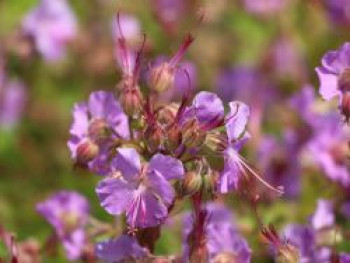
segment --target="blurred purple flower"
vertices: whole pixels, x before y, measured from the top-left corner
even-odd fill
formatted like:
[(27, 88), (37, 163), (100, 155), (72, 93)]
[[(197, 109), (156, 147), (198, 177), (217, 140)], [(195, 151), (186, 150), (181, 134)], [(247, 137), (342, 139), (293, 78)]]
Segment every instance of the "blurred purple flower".
[(345, 187), (350, 186), (350, 179), (348, 158), (347, 153), (348, 149), (347, 142), (348, 136), (343, 127), (339, 117), (337, 114), (329, 114), (325, 115), (319, 115), (318, 118), (315, 122), (313, 138), (309, 141), (306, 147), (313, 159), (321, 168), (329, 179), (339, 183)]
[(298, 80), (302, 79), (305, 75), (306, 71), (305, 64), (300, 53), (295, 44), (289, 37), (285, 36), (277, 39), (277, 41), (273, 44), (272, 49), (272, 55), (271, 59), (272, 65), (274, 72), (281, 76), (285, 76), (291, 79)]
[(57, 235), (62, 242), (68, 259), (73, 260), (77, 260), (80, 256), (85, 245), (86, 237), (84, 228), (88, 220), (89, 214), (89, 204), (85, 197), (75, 192), (64, 191), (60, 191), (45, 201), (37, 204), (37, 210), (55, 229)]
[(187, 5), (186, 1), (182, 0), (152, 0), (152, 6), (154, 10), (156, 16), (165, 27), (168, 31), (172, 31), (174, 27), (176, 24), (184, 14), (185, 10), (186, 12)]
[(124, 138), (128, 138), (129, 136), (128, 118), (123, 112), (119, 103), (111, 92), (101, 91), (92, 92), (88, 102), (84, 102), (76, 104), (73, 110), (73, 122), (71, 126), (70, 133), (71, 136), (68, 145), (71, 151), (72, 158), (76, 159), (77, 162), (88, 163), (91, 169), (99, 173), (103, 174), (107, 173), (105, 167), (108, 149), (113, 146), (113, 139)]
[[(206, 245), (209, 255), (209, 262), (215, 262), (221, 259), (226, 262), (248, 263), (251, 259), (251, 251), (245, 239), (239, 235), (238, 231), (232, 224), (233, 218), (229, 210), (220, 204), (210, 203), (206, 205), (207, 213), (208, 211), (205, 227), (205, 234), (207, 242)], [(191, 215), (187, 214), (184, 219), (183, 234), (183, 258), (184, 262), (188, 262), (189, 252), (188, 240), (193, 226), (193, 219)]]
[(313, 111), (313, 107), (315, 100), (315, 93), (314, 88), (310, 85), (307, 84), (302, 87), (302, 89), (297, 92), (291, 98), (289, 102), (292, 108), (298, 113), (302, 120), (304, 120), (307, 124), (312, 126), (313, 127), (317, 124), (319, 119), (320, 119), (315, 111)]
[(244, 4), (247, 12), (252, 13), (258, 15), (271, 15), (279, 12), (283, 10), (287, 5), (289, 1), (290, 0), (244, 0)]
[(301, 259), (301, 263), (316, 262), (330, 262), (332, 251), (329, 247), (319, 246), (317, 239), (318, 230), (322, 230), (322, 228), (334, 226), (335, 221), (334, 218), (333, 207), (330, 201), (319, 199), (317, 205), (316, 211), (311, 218), (311, 225), (299, 225), (293, 224), (286, 227), (284, 231), (284, 235), (290, 243), (298, 248), (300, 253)]
[(141, 33), (141, 26), (138, 19), (135, 16), (127, 14), (119, 14), (119, 19), (120, 25), (118, 25), (117, 17), (114, 18), (112, 24), (112, 31), (113, 37), (115, 41), (119, 38), (120, 38), (124, 37), (127, 43), (131, 44), (140, 37)]
[(265, 179), (272, 184), (283, 186), (285, 193), (284, 197), (291, 198), (296, 198), (300, 192), (300, 183), (301, 168), (298, 156), (300, 151), (299, 142), (296, 134), (291, 131), (285, 131), (282, 141), (279, 141), (273, 137), (266, 136), (262, 141), (259, 148), (258, 157), (259, 163), (264, 175), (266, 175)]
[[(234, 68), (227, 69), (223, 71), (217, 76), (215, 83), (216, 91), (220, 98), (226, 103), (235, 100), (239, 100), (244, 102), (249, 105), (254, 106), (260, 105), (260, 107), (265, 106), (272, 99), (275, 94), (271, 88), (258, 71), (252, 68), (248, 67), (232, 67)], [(252, 96), (253, 93), (258, 95), (256, 96)]]
[(350, 202), (348, 201), (343, 204), (342, 205), (340, 209), (340, 210), (342, 214), (343, 215), (347, 218), (350, 219)]
[(290, 243), (298, 248), (300, 254), (301, 262), (309, 262), (310, 257), (313, 258), (315, 247), (315, 233), (310, 227), (302, 225), (292, 224), (286, 227), (284, 231), (284, 235), (285, 237)]
[(339, 258), (340, 261), (338, 262), (343, 263), (350, 263), (350, 254), (346, 253), (340, 253)]
[(339, 101), (341, 113), (344, 115), (346, 120), (349, 120), (350, 116), (350, 43), (345, 43), (337, 50), (330, 51), (326, 53), (322, 59), (322, 65), (316, 68), (317, 73), (320, 81), (320, 89), (319, 91), (321, 95), (325, 100), (329, 100), (335, 97), (339, 97)]
[(175, 197), (175, 193), (169, 181), (173, 179), (181, 179), (184, 174), (184, 169), (182, 163), (178, 160), (161, 154), (157, 154), (152, 157), (148, 165), (141, 166), (141, 161), (137, 152), (133, 149), (121, 148), (112, 163), (116, 176), (102, 180), (97, 186), (96, 191), (102, 205), (111, 215), (119, 215), (126, 212), (127, 220), (128, 224), (132, 227), (139, 227), (143, 228), (156, 226), (163, 222), (166, 218), (168, 213), (168, 208)]
[(30, 11), (30, 13), (26, 15), (23, 21), (22, 26), (25, 35), (32, 37), (38, 52), (48, 61), (56, 61), (62, 58), (65, 54), (65, 49), (67, 42), (74, 38), (77, 32), (77, 24), (76, 19), (66, 0), (41, 0), (39, 5)]
[(323, 2), (324, 2), (331, 20), (338, 24), (346, 25), (350, 25), (350, 2), (347, 0), (323, 0)]
[(215, 87), (216, 87), (216, 91), (220, 98), (226, 103), (234, 100), (238, 100), (244, 102), (251, 108), (250, 125), (250, 130), (254, 136), (258, 137), (260, 133), (262, 119), (266, 109), (277, 96), (276, 90), (272, 88), (269, 84), (261, 75), (257, 70), (247, 67), (235, 67), (222, 71), (217, 77)]
[(333, 210), (333, 206), (332, 202), (327, 200), (321, 199), (318, 200), (318, 201), (316, 210), (314, 214), (311, 219), (311, 223), (314, 229), (317, 230), (324, 228), (333, 226), (335, 222), (335, 218)]
[(14, 127), (18, 122), (22, 116), (26, 99), (27, 97), (26, 89), (23, 83), (16, 81), (12, 80), (8, 81), (4, 80), (6, 81), (0, 82), (0, 127), (8, 129)]
[(126, 260), (133, 259), (139, 259), (144, 257), (148, 255), (148, 250), (140, 246), (135, 238), (125, 235), (123, 235), (118, 238), (112, 240), (104, 241), (97, 243), (95, 249), (97, 257), (107, 263), (122, 262)]

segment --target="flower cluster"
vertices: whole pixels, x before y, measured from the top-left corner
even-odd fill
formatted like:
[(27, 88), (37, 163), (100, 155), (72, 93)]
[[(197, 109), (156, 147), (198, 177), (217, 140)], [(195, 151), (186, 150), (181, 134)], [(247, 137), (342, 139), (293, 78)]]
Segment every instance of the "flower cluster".
[[(92, 92), (87, 102), (76, 103), (73, 110), (73, 117), (68, 144), (72, 157), (78, 166), (86, 168), (102, 177), (95, 190), (101, 205), (109, 214), (125, 218), (123, 236), (96, 244), (97, 257), (110, 262), (114, 262), (131, 258), (144, 258), (151, 257), (160, 227), (168, 218), (178, 201), (191, 200), (194, 211), (193, 222), (188, 224), (185, 241), (191, 249), (185, 249), (185, 261), (192, 258), (202, 260), (207, 256), (212, 260), (220, 262), (225, 258), (231, 258), (238, 262), (249, 262), (251, 253), (246, 242), (228, 222), (230, 217), (220, 218), (220, 214), (227, 214), (226, 210), (206, 207), (205, 201), (214, 200), (218, 195), (240, 190), (242, 183), (257, 180), (276, 193), (282, 193), (282, 189), (276, 189), (263, 180), (246, 162), (239, 152), (251, 135), (245, 130), (251, 110), (245, 103), (238, 101), (229, 101), (227, 108), (215, 93), (203, 91), (193, 97), (194, 76), (189, 68), (179, 62), (195, 38), (190, 35), (186, 36), (182, 45), (172, 58), (154, 64), (149, 70), (146, 80), (149, 88), (140, 88), (140, 71), (142, 64), (143, 43), (137, 51), (126, 38), (126, 16), (117, 15), (115, 28), (116, 56), (123, 77), (114, 92), (104, 91)], [(55, 227), (71, 258), (74, 256), (67, 246), (66, 219), (61, 219), (56, 224), (42, 205), (40, 210)], [(179, 97), (170, 94), (164, 101), (164, 93), (170, 90), (175, 94), (181, 95), (180, 102), (169, 103), (169, 99)], [(223, 163), (223, 168), (219, 168), (212, 159), (213, 155)], [(203, 251), (198, 251), (197, 238), (202, 241), (199, 247), (203, 247)], [(218, 239), (221, 234), (225, 234), (225, 241)], [(68, 238), (74, 236), (74, 232), (69, 232)], [(81, 227), (74, 225), (80, 232)], [(148, 237), (146, 244), (142, 241)], [(60, 217), (55, 214), (55, 219)]]

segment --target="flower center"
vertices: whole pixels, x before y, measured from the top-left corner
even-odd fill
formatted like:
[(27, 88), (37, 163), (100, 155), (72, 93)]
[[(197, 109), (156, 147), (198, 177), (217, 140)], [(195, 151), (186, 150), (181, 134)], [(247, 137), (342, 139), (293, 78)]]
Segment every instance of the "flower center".
[(88, 134), (91, 139), (96, 142), (100, 142), (106, 139), (110, 136), (111, 132), (111, 129), (108, 123), (102, 118), (92, 118), (89, 124), (88, 133)]
[(71, 233), (79, 226), (80, 220), (79, 216), (77, 213), (73, 212), (61, 212), (60, 216), (59, 216), (62, 222), (63, 226), (63, 230), (65, 234), (67, 234)]

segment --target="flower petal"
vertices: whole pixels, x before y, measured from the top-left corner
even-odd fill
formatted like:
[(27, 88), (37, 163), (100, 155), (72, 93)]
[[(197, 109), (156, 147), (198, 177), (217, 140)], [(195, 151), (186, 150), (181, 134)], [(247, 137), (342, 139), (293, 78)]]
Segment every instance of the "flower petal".
[(236, 190), (238, 185), (239, 179), (241, 175), (242, 169), (238, 159), (238, 154), (235, 149), (234, 149), (230, 147), (226, 150), (225, 155), (225, 159), (224, 168), (220, 175), (220, 177), (218, 183), (218, 189), (220, 193), (227, 193), (231, 191)]
[(224, 107), (222, 102), (218, 96), (215, 93), (203, 91), (199, 93), (198, 93), (194, 99), (193, 104), (195, 112), (195, 114), (199, 122), (203, 124), (209, 124), (214, 121), (215, 121), (224, 117)]
[(177, 159), (167, 156), (161, 154), (157, 154), (152, 157), (152, 158), (149, 163), (149, 171), (154, 170), (161, 174), (164, 178), (168, 180), (175, 179), (179, 179), (183, 178), (184, 174), (184, 169), (182, 163)]
[(338, 79), (337, 75), (330, 73), (322, 67), (315, 68), (317, 73), (320, 81), (320, 89), (319, 91), (321, 95), (325, 100), (329, 100), (336, 96), (340, 94), (340, 92), (338, 89)]
[(148, 185), (149, 185), (151, 189), (157, 196), (159, 198), (167, 205), (169, 206), (173, 200), (175, 195), (175, 194), (174, 190), (169, 182), (162, 176), (156, 171), (151, 171), (153, 172), (148, 173), (147, 178)]
[(228, 138), (230, 142), (237, 140), (242, 134), (244, 131), (246, 127), (250, 113), (249, 107), (245, 104), (243, 102), (235, 101), (230, 103), (229, 102), (230, 110), (230, 111), (227, 116), (226, 131), (227, 129)]
[(131, 148), (120, 148), (116, 151), (119, 152), (113, 160), (112, 167), (121, 172), (123, 176), (126, 180), (131, 180), (136, 178), (139, 173), (141, 169), (141, 163), (139, 155), (135, 149)]
[(127, 210), (127, 221), (130, 226), (135, 227), (139, 227), (143, 228), (156, 226), (160, 224), (164, 221), (168, 214), (168, 210), (164, 203), (151, 191), (146, 190), (141, 187), (136, 192), (130, 205)]
[(107, 178), (101, 181), (100, 181), (96, 188), (96, 192), (100, 200), (101, 206), (105, 208), (107, 212), (113, 215), (119, 215), (125, 211), (129, 206), (132, 200), (133, 195), (134, 187), (130, 184), (121, 179)]
[(135, 238), (125, 235), (123, 235), (118, 238), (119, 239), (109, 240), (97, 243), (95, 250), (97, 257), (105, 262), (109, 263), (120, 262), (127, 259), (133, 258), (133, 259), (145, 257), (148, 253), (147, 249), (140, 246)]

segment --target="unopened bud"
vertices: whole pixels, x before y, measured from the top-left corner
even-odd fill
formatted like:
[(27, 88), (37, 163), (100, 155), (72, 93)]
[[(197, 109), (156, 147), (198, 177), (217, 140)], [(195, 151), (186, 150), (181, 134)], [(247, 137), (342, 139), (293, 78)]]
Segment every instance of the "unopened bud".
[(155, 67), (151, 70), (150, 81), (150, 85), (153, 90), (160, 93), (172, 87), (174, 84), (175, 77), (174, 76), (174, 68), (172, 68), (170, 64), (165, 62)]
[(186, 173), (185, 177), (181, 183), (181, 186), (180, 191), (182, 196), (191, 195), (201, 190), (202, 184), (202, 179), (201, 175), (196, 172), (192, 172), (194, 171)]
[(99, 149), (98, 145), (90, 140), (86, 140), (78, 145), (77, 150), (77, 154), (76, 152), (77, 158), (77, 162), (80, 163), (85, 164), (94, 159), (97, 155), (99, 151)]
[(120, 98), (121, 103), (124, 111), (128, 116), (133, 116), (140, 113), (140, 112), (142, 108), (142, 95), (138, 87), (133, 87), (131, 88), (124, 88), (121, 93)]
[(184, 126), (183, 130), (183, 134), (182, 136), (184, 145), (189, 148), (195, 148), (200, 146), (204, 143), (206, 138), (206, 134), (201, 128), (197, 122), (198, 121), (194, 120), (189, 122)]
[(152, 125), (154, 126), (148, 126), (144, 133), (144, 138), (146, 142), (147, 147), (149, 150), (149, 151), (153, 152), (157, 150), (161, 144), (163, 140), (163, 132), (161, 128), (157, 125)]
[(300, 261), (300, 255), (298, 249), (292, 245), (287, 243), (280, 247), (277, 254), (276, 262), (279, 263), (299, 263)]
[(217, 172), (213, 171), (214, 170), (209, 169), (206, 173), (202, 175), (202, 190), (205, 199), (211, 199), (214, 197), (215, 191), (216, 183), (218, 176)]
[(175, 123), (168, 128), (166, 132), (167, 132), (167, 138), (165, 141), (165, 147), (170, 150), (174, 150), (177, 149), (181, 142), (182, 136), (181, 130), (180, 130), (179, 126)]
[(104, 119), (100, 118), (95, 118), (97, 119), (92, 119), (89, 124), (88, 130), (89, 138), (91, 138), (93, 141), (98, 142), (102, 141), (108, 138), (111, 134), (111, 129), (110, 127)]
[(179, 105), (176, 103), (171, 103), (171, 104), (164, 107), (158, 112), (157, 117), (158, 122), (165, 125), (169, 125), (173, 123), (174, 123), (177, 112), (179, 108)]
[(212, 133), (208, 133), (205, 140), (205, 144), (211, 151), (216, 152), (223, 152), (227, 147), (228, 143), (228, 139), (226, 134), (225, 133), (215, 132), (210, 132)]

